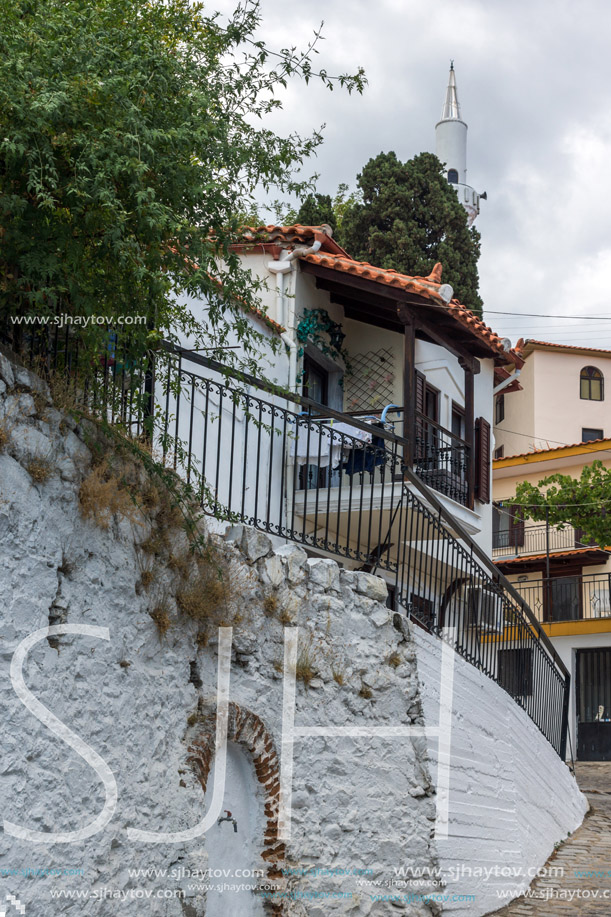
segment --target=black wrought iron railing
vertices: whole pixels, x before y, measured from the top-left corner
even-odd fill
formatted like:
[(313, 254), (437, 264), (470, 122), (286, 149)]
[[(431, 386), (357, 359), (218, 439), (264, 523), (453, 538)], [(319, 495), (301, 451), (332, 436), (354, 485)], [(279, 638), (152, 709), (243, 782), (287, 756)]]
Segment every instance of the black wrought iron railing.
[[(352, 568), (380, 573), (392, 589), (396, 610), (453, 645), (458, 653), (505, 689), (528, 714), (561, 756), (565, 756), (570, 676), (528, 604), (467, 533), (414, 468), (403, 465), (408, 442), (379, 421), (369, 422), (331, 409), (171, 345), (135, 361), (115, 342), (93, 359), (80, 360), (69, 339), (49, 338), (46, 346), (25, 354), (42, 372), (55, 370), (72, 390), (73, 397), (93, 413), (121, 426), (131, 436), (148, 436), (154, 454), (185, 477), (198, 490), (202, 508), (209, 515), (236, 521), (301, 545), (312, 552), (339, 557)], [(460, 479), (463, 464), (449, 452), (444, 470)]]
[(468, 505), (468, 465), (471, 458), (467, 442), (424, 415), (416, 411), (416, 441), (414, 455), (414, 467), (421, 479), (434, 489), (464, 505)]
[(531, 554), (544, 554), (548, 551), (553, 552), (590, 546), (591, 542), (584, 541), (581, 532), (567, 523), (561, 528), (544, 524), (515, 524), (511, 519), (511, 526), (507, 529), (493, 532), (493, 558), (520, 556)]
[(607, 619), (611, 630), (611, 574), (582, 575), (542, 578), (514, 584), (516, 590), (524, 599), (542, 622), (590, 621)]

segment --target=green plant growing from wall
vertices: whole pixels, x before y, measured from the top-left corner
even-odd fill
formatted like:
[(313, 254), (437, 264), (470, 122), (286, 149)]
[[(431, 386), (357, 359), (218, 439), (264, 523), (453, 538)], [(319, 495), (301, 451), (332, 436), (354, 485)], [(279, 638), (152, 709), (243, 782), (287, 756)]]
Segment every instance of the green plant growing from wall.
[(340, 359), (344, 364), (346, 373), (350, 373), (350, 363), (348, 351), (343, 345), (345, 337), (341, 324), (333, 320), (324, 308), (306, 310), (296, 329), (296, 337), (300, 344), (298, 351), (298, 358), (302, 358), (305, 352), (305, 345), (310, 343), (317, 347), (321, 352), (335, 359)]

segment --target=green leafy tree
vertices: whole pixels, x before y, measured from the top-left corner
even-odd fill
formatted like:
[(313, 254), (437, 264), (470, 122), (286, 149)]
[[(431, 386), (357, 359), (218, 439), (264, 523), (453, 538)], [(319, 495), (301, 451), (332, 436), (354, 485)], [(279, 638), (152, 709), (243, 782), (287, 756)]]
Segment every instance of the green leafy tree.
[(546, 521), (555, 526), (570, 524), (584, 532), (583, 541), (592, 541), (604, 548), (611, 544), (611, 469), (605, 467), (599, 459), (583, 468), (579, 479), (558, 473), (542, 479), (536, 486), (528, 482), (522, 482), (516, 487), (516, 497), (507, 502), (520, 505), (522, 517), (540, 521)]
[(227, 22), (190, 0), (0, 0), (0, 316), (6, 321), (18, 314), (99, 316), (146, 315), (147, 326), (131, 335), (145, 348), (149, 333), (168, 335), (176, 327), (199, 333), (181, 300), (187, 292), (209, 300), (207, 342), (222, 345), (235, 331), (243, 341), (247, 367), (252, 369), (259, 349), (242, 308), (258, 305), (258, 286), (230, 248), (239, 231), (239, 215), (254, 211), (256, 193), (274, 188), (301, 196), (309, 184), (296, 180), (297, 171), (321, 141), (321, 135), (280, 137), (268, 127), (266, 117), (281, 105), (276, 93), (293, 77), (362, 91), (363, 72), (331, 78), (325, 71), (313, 72), (311, 61), (315, 40), (304, 52), (291, 48), (276, 54), (254, 36), (260, 24), (258, 0), (247, 0)]
[(336, 220), (334, 210), (333, 201), (330, 195), (325, 195), (317, 193), (310, 193), (304, 200), (296, 214), (296, 220), (297, 224), (316, 226), (324, 223), (330, 226), (335, 233), (336, 227)]
[(443, 263), (443, 281), (452, 284), (456, 298), (480, 315), (483, 302), (479, 296), (477, 266), (480, 250), (480, 237), (477, 229), (468, 227), (466, 213), (452, 187), (446, 180), (442, 165), (434, 154), (423, 153), (403, 164), (393, 152), (379, 154), (365, 165), (357, 180), (362, 199), (352, 203), (346, 210), (341, 223), (341, 243), (356, 259), (368, 261), (378, 266), (418, 276), (427, 276), (437, 261)]

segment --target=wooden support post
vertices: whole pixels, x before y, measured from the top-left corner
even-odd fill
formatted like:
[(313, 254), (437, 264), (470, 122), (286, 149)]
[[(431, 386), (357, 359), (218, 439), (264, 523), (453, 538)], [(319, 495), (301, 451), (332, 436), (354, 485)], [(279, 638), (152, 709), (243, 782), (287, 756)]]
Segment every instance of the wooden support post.
[(399, 310), (399, 314), (404, 327), (404, 355), (403, 378), (403, 398), (404, 416), (403, 435), (410, 445), (404, 447), (403, 460), (405, 465), (409, 468), (413, 467), (413, 463), (415, 451), (415, 327), (410, 315), (405, 310)]
[(460, 363), (464, 370), (465, 378), (465, 439), (468, 445), (467, 466), (467, 475), (468, 495), (467, 506), (473, 510), (474, 504), (475, 478), (475, 433), (474, 410), (474, 375), (471, 367), (459, 360)]

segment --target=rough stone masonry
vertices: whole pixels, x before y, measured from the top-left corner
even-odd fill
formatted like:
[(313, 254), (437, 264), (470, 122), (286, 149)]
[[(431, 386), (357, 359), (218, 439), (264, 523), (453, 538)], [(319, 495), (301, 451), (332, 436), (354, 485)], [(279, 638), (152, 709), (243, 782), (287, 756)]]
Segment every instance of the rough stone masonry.
[[(0, 592), (0, 692), (3, 728), (0, 767), (2, 819), (29, 831), (69, 833), (88, 827), (109, 802), (97, 770), (23, 705), (8, 674), (16, 648), (30, 634), (49, 625), (84, 625), (109, 628), (109, 641), (78, 633), (39, 639), (27, 654), (23, 671), (28, 691), (103, 759), (116, 783), (116, 806), (103, 829), (75, 843), (31, 841), (0, 833), (0, 889), (23, 902), (28, 917), (51, 917), (56, 914), (191, 917), (271, 914), (304, 917), (439, 913), (431, 901), (382, 900), (397, 867), (437, 868), (433, 839), (435, 804), (425, 739), (309, 737), (295, 740), (291, 838), (285, 843), (277, 837), (285, 627), (299, 627), (295, 722), (302, 726), (423, 724), (414, 642), (406, 626), (394, 626), (383, 581), (372, 575), (342, 570), (334, 561), (309, 558), (295, 545), (273, 550), (267, 537), (245, 528), (232, 528), (221, 550), (235, 581), (228, 734), (231, 765), (222, 808), (232, 813), (232, 796), (248, 815), (216, 825), (190, 842), (143, 843), (130, 840), (127, 829), (180, 833), (199, 823), (211, 802), (213, 782), (218, 639), (198, 640), (198, 623), (176, 609), (175, 574), (159, 557), (143, 560), (142, 544), (150, 534), (148, 523), (115, 515), (108, 530), (81, 516), (78, 489), (91, 468), (91, 426), (56, 410), (44, 382), (0, 354)], [(224, 872), (217, 856), (234, 831), (240, 845), (227, 855), (231, 874), (238, 862), (244, 875), (208, 876), (207, 870)], [(162, 634), (150, 614), (161, 594), (171, 612), (170, 627)], [(153, 585), (144, 589), (143, 565)], [(234, 888), (218, 892), (222, 882)]]

